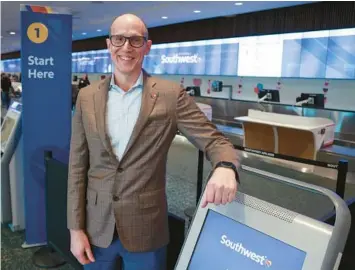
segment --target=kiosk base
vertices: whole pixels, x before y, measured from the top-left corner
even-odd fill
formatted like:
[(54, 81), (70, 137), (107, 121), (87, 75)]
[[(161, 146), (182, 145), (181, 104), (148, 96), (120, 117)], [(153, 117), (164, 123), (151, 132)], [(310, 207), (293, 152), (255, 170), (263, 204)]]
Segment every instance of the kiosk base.
[(53, 249), (47, 246), (41, 248), (33, 254), (32, 261), (35, 266), (39, 268), (54, 268), (59, 267), (67, 263), (66, 262), (59, 254)]

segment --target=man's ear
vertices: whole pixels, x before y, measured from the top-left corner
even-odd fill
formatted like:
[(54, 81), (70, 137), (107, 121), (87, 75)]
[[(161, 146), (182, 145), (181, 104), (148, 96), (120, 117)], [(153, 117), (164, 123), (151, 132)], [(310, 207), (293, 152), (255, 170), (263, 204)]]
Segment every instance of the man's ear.
[(145, 55), (148, 55), (151, 49), (152, 43), (152, 41), (151, 40), (147, 40), (146, 46)]
[(110, 52), (111, 43), (109, 38), (106, 38), (106, 42), (107, 48)]

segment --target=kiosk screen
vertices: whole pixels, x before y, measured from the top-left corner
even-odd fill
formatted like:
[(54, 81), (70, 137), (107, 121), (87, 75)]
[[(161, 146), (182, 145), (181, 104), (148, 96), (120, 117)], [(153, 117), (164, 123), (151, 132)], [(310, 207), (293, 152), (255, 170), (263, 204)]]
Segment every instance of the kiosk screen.
[(17, 112), (21, 112), (22, 110), (22, 104), (18, 102), (14, 101), (11, 105), (11, 109), (16, 111)]
[(288, 269), (297, 270), (301, 270), (306, 256), (305, 252), (258, 231), (212, 210), (208, 210), (207, 215), (188, 268), (190, 270), (204, 269), (205, 270), (257, 270), (264, 269), (283, 270)]

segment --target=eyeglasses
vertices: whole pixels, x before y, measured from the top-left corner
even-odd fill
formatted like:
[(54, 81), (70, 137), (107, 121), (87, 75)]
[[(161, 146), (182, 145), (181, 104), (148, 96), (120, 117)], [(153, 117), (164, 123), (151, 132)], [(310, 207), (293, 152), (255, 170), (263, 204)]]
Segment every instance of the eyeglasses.
[(134, 36), (128, 37), (121, 35), (111, 35), (110, 38), (111, 44), (114, 46), (119, 47), (123, 46), (126, 42), (128, 39), (130, 45), (135, 48), (139, 48), (142, 47), (147, 39), (146, 37), (142, 36)]

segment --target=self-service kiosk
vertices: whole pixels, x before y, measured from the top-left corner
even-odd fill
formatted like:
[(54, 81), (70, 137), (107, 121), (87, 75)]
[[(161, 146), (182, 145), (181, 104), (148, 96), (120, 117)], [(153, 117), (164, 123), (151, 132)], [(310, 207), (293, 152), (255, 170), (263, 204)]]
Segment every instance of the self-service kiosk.
[(334, 192), (321, 187), (302, 182), (245, 166), (241, 166), (244, 170), (250, 173), (323, 195), (329, 198), (335, 206), (336, 218), (334, 226), (259, 199), (240, 192), (239, 191), (234, 201), (225, 205), (210, 204), (203, 209), (200, 201), (175, 268), (177, 270), (218, 270), (261, 270), (265, 269), (284, 270), (332, 270), (337, 269), (346, 243), (351, 221), (349, 209), (344, 201)]
[(18, 101), (14, 101), (9, 108), (2, 124), (1, 129), (1, 221), (3, 224), (8, 223), (13, 231), (24, 229), (25, 225), (24, 212), (23, 180), (22, 163), (22, 138), (21, 121), (22, 103)]

